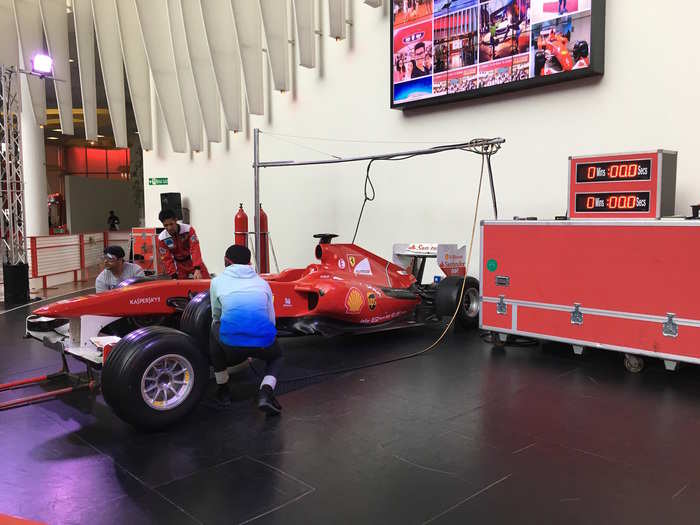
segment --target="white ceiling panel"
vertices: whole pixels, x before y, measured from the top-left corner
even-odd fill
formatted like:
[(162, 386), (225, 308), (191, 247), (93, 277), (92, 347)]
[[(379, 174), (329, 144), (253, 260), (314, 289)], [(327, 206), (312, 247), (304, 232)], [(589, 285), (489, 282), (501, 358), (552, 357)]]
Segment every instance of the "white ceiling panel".
[(79, 71), (85, 132), (87, 140), (96, 140), (98, 132), (97, 119), (96, 74), (94, 49), (95, 45), (94, 28), (91, 0), (73, 0), (73, 13), (76, 36), (76, 41)]
[(116, 0), (122, 49), (132, 106), (136, 120), (141, 146), (145, 151), (153, 149), (152, 132), (152, 121), (150, 83), (150, 73), (137, 13), (136, 6), (134, 0)]
[(315, 22), (315, 0), (294, 0), (295, 15), (296, 19), (297, 39), (299, 54), (300, 65), (309, 68), (316, 68), (316, 45)]
[(265, 32), (268, 53), (270, 61), (275, 90), (286, 91), (290, 90), (289, 65), (289, 48), (287, 0), (260, 0), (260, 4)]
[(182, 101), (190, 147), (194, 151), (201, 151), (203, 139), (202, 134), (202, 118), (200, 112), (197, 92), (188, 50), (181, 4), (179, 0), (168, 0), (168, 9), (178, 81)]
[(54, 75), (54, 86), (57, 98), (57, 103), (62, 134), (74, 135), (73, 114), (73, 109), (69, 55), (68, 26), (68, 18), (65, 0), (41, 0), (40, 3), (42, 20), (50, 55), (53, 59)]
[(232, 0), (232, 4), (242, 62), (248, 109), (251, 114), (258, 115), (264, 115), (263, 70), (262, 43), (262, 23), (259, 3), (251, 0)]
[(18, 67), (19, 63), (19, 50), (16, 24), (12, 4), (12, 0), (0, 0), (0, 64), (9, 66)]
[(242, 130), (241, 77), (241, 62), (231, 4), (230, 0), (205, 0), (202, 4), (202, 11), (210, 50), (220, 95), (228, 129), (234, 131)]
[[(46, 52), (43, 41), (43, 31), (40, 8), (38, 0), (13, 0), (13, 4), (21, 56), (25, 69), (30, 70), (32, 57), (38, 52)], [(31, 102), (34, 112), (35, 119), (38, 125), (46, 125), (46, 96), (44, 79), (34, 76), (27, 76)]]
[(155, 89), (168, 131), (174, 152), (187, 152), (187, 140), (186, 127), (176, 68), (173, 46), (167, 12), (167, 0), (136, 0), (136, 4), (147, 56), (155, 85)]
[(124, 70), (122, 58), (121, 41), (119, 30), (117, 8), (113, 0), (92, 0), (94, 22), (103, 80), (116, 147), (124, 148), (128, 146), (126, 119), (126, 102), (124, 84)]
[(197, 91), (199, 104), (208, 141), (213, 142), (221, 142), (220, 100), (213, 65), (209, 49), (200, 0), (182, 0), (182, 9), (190, 59)]
[(328, 0), (329, 8), (330, 31), (329, 33), (330, 37), (340, 40), (346, 38), (346, 4), (345, 0)]
[[(19, 66), (19, 48), (16, 23), (12, 4), (12, 0), (0, 0), (0, 64), (18, 68)], [(20, 88), (19, 78), (16, 74), (13, 79), (13, 92), (18, 93)]]

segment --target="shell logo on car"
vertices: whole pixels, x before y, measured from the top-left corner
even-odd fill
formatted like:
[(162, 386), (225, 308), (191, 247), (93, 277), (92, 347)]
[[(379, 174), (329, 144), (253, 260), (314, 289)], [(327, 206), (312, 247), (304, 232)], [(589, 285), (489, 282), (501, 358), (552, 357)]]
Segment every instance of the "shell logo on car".
[(351, 288), (348, 293), (346, 297), (345, 304), (347, 313), (355, 314), (359, 313), (364, 305), (364, 298), (362, 293), (356, 288)]

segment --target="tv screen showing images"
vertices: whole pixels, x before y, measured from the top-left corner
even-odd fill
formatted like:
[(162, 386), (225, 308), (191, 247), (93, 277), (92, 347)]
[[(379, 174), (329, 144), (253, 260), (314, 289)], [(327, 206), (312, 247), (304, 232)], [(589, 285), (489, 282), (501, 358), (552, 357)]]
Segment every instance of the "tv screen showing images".
[(477, 97), (603, 74), (604, 58), (604, 26), (605, 0), (392, 0), (391, 35), (391, 107), (407, 108)]

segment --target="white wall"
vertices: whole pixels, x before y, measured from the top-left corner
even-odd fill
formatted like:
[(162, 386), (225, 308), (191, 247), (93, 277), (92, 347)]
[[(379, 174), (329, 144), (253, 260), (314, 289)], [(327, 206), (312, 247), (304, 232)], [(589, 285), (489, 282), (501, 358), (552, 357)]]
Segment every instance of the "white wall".
[(107, 218), (110, 210), (114, 210), (120, 221), (120, 230), (126, 230), (139, 225), (139, 215), (136, 201), (135, 201), (131, 182), (73, 176), (65, 176), (66, 189), (67, 215), (68, 230), (72, 234), (98, 232), (108, 230)]
[[(698, 139), (700, 69), (693, 31), (674, 31), (670, 41), (665, 28), (676, 27), (678, 13), (659, 2), (607, 1), (606, 74), (602, 78), (405, 113), (389, 109), (389, 12), (354, 4), (354, 39), (337, 42), (324, 36), (319, 69), (295, 68), (296, 92), (267, 94), (266, 117), (250, 117), (249, 125), (271, 132), (304, 136), (386, 141), (433, 140), (437, 143), (483, 137), (503, 136), (508, 142), (493, 160), (501, 217), (524, 216), (552, 217), (566, 212), (567, 158), (571, 155), (665, 148), (679, 150), (677, 213), (689, 213), (689, 204), (700, 201), (700, 181), (692, 157), (700, 145)], [(480, 165), (479, 158), (459, 151), (405, 161), (376, 163), (372, 169), (378, 198), (367, 207), (357, 243), (390, 259), (393, 242), (419, 241), (466, 242), (470, 232)], [(233, 219), (238, 202), (243, 202), (252, 222), (252, 131), (229, 135), (228, 140), (194, 156), (171, 153), (162, 118), (155, 110), (157, 146), (144, 154), (144, 177), (169, 177), (169, 186), (145, 186), (146, 225), (156, 225), (160, 191), (179, 191), (190, 201), (191, 219), (201, 238), (205, 260), (212, 270), (221, 271), (223, 251), (232, 240)], [(341, 235), (340, 241), (350, 241), (362, 201), (365, 164), (267, 169), (262, 174), (262, 203), (270, 218), (270, 226), (281, 266), (305, 265), (313, 260), (313, 233), (331, 231)], [(310, 142), (303, 139), (283, 138), (339, 155), (412, 149), (416, 144)], [(317, 158), (321, 155), (292, 145), (269, 135), (262, 135), (262, 160)], [(480, 209), (480, 218), (492, 217), (489, 193), (485, 183)]]

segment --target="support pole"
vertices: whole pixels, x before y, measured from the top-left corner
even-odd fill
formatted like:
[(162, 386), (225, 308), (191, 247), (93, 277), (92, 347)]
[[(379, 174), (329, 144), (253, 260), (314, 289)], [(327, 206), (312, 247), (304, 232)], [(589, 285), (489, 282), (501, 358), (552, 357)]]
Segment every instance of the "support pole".
[(496, 199), (495, 188), (493, 179), (493, 175), (491, 163), (491, 154), (486, 154), (486, 159), (488, 171), (492, 201), (494, 212), (494, 217), (497, 221), (498, 217), (497, 201)]
[(255, 253), (256, 269), (260, 271), (261, 260), (260, 257), (261, 238), (260, 231), (260, 181), (259, 148), (259, 137), (260, 131), (258, 127), (254, 129), (253, 144), (254, 152), (253, 150), (254, 188), (254, 213)]
[(255, 207), (254, 224), (256, 269), (260, 271), (260, 250), (261, 246), (260, 223), (260, 168), (290, 167), (346, 163), (364, 161), (402, 159), (425, 155), (432, 155), (448, 151), (459, 150), (485, 156), (488, 170), (491, 193), (495, 218), (498, 219), (498, 211), (491, 162), (491, 156), (497, 152), (505, 142), (504, 138), (477, 139), (467, 142), (440, 145), (430, 148), (406, 151), (344, 158), (338, 157), (332, 159), (295, 161), (291, 160), (282, 160), (261, 162), (259, 155), (260, 144), (259, 140), (261, 132), (259, 128), (254, 128), (253, 145), (254, 193)]

